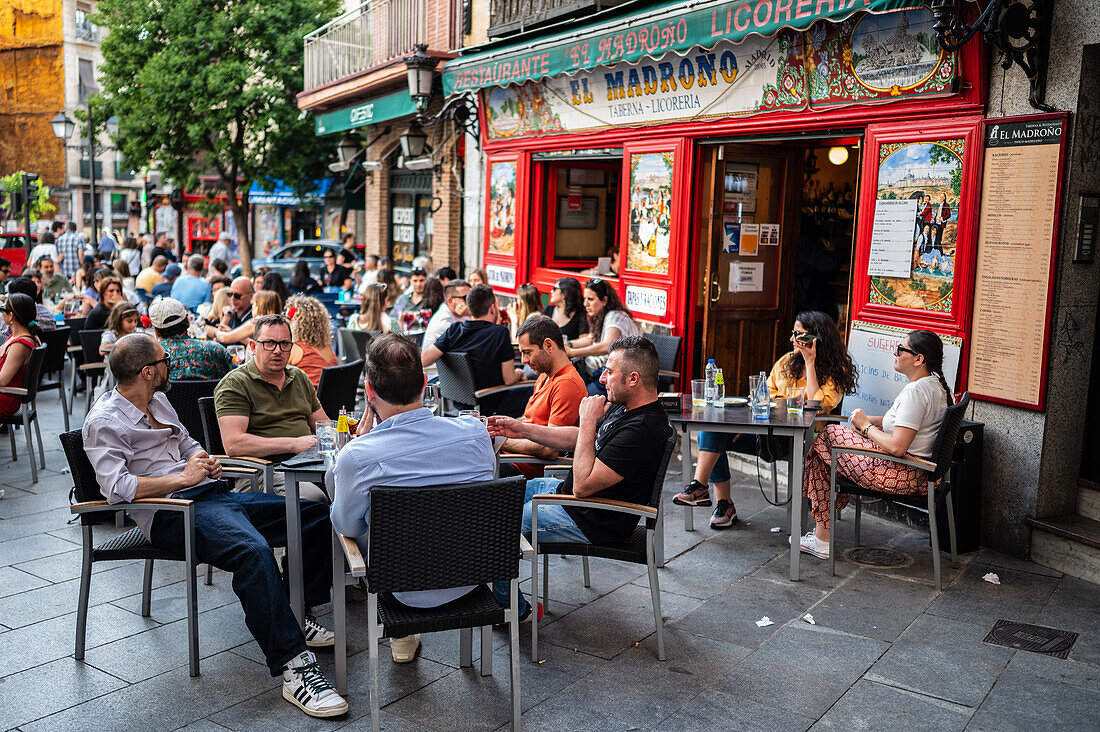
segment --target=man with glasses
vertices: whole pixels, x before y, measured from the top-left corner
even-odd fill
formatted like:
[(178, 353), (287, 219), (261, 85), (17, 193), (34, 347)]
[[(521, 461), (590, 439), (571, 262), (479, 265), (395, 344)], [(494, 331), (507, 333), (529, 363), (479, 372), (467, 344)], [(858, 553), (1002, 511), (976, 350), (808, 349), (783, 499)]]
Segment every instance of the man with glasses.
[[(280, 462), (313, 446), (317, 442), (314, 435), (317, 421), (328, 419), (306, 374), (288, 363), (293, 343), (289, 319), (280, 314), (261, 316), (255, 319), (253, 335), (248, 344), (253, 358), (223, 378), (215, 391), (215, 407), (224, 449), (229, 456), (257, 457)], [(301, 486), (302, 499), (328, 502), (328, 498), (322, 489), (308, 484)], [(274, 487), (278, 493), (284, 493), (284, 474), (275, 472)], [(248, 490), (250, 482), (243, 479), (238, 482), (238, 490)]]
[(344, 287), (347, 281), (353, 277), (350, 269), (336, 262), (336, 253), (330, 249), (325, 249), (322, 256), (323, 260), (323, 265), (320, 272), (320, 280), (322, 285), (326, 287)]
[(231, 301), (230, 319), (226, 325), (231, 330), (252, 319), (252, 301), (254, 293), (252, 282), (249, 278), (241, 276), (233, 280), (229, 288), (228, 294)]
[[(110, 355), (110, 367), (119, 385), (94, 403), (83, 426), (84, 447), (101, 491), (109, 503), (166, 497), (193, 501), (197, 561), (210, 564), (233, 574), (232, 587), (244, 610), (246, 624), (261, 649), (272, 676), (283, 676), (283, 697), (313, 717), (329, 717), (343, 715), (349, 708), (324, 676), (310, 647), (333, 646), (333, 635), (323, 630), (304, 635), (291, 611), (284, 582), (270, 547), (286, 545), (285, 502), (281, 497), (260, 493), (232, 493), (221, 477), (221, 465), (188, 434), (164, 393), (169, 385), (170, 359), (161, 345), (149, 335), (137, 333), (119, 338)], [(331, 525), (324, 505), (304, 501), (301, 506), (306, 603), (327, 603), (331, 581)], [(181, 554), (184, 543), (184, 522), (180, 512), (131, 511), (144, 536), (156, 547)]]
[(425, 298), (424, 293), (428, 274), (424, 268), (416, 267), (410, 272), (410, 289), (397, 298), (391, 312), (391, 317), (395, 317), (400, 313), (407, 310), (412, 311), (419, 310)]
[(467, 281), (459, 279), (452, 279), (444, 285), (444, 303), (436, 311), (427, 325), (422, 342), (424, 346), (434, 345), (436, 341), (448, 328), (451, 324), (465, 320), (469, 313), (465, 300), (466, 296), (471, 288)]

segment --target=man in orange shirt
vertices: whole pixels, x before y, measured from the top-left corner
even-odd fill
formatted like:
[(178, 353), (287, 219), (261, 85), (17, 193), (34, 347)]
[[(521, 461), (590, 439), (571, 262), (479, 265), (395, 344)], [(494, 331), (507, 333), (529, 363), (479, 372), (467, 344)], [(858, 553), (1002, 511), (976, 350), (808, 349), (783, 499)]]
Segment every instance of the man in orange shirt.
[[(525, 408), (523, 421), (542, 426), (573, 426), (578, 424), (580, 401), (588, 395), (586, 385), (565, 352), (563, 336), (559, 326), (548, 316), (538, 315), (529, 318), (517, 328), (517, 339), (523, 363), (539, 374), (533, 394)], [(529, 455), (545, 459), (554, 459), (560, 456), (558, 451), (526, 439), (507, 439), (500, 452)], [(529, 478), (542, 476), (542, 466), (519, 463), (512, 467)]]

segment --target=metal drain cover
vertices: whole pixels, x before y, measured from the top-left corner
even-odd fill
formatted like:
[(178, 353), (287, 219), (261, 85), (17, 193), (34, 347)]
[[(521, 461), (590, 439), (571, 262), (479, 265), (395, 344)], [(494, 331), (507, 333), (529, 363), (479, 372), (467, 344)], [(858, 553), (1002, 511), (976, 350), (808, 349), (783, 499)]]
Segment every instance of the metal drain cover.
[(1065, 659), (1078, 637), (1078, 633), (1058, 629), (999, 619), (984, 639), (985, 643), (1013, 648)]
[(850, 562), (864, 566), (880, 568), (889, 567), (900, 567), (910, 564), (912, 559), (904, 553), (883, 547), (858, 547), (848, 550), (845, 554), (845, 558)]

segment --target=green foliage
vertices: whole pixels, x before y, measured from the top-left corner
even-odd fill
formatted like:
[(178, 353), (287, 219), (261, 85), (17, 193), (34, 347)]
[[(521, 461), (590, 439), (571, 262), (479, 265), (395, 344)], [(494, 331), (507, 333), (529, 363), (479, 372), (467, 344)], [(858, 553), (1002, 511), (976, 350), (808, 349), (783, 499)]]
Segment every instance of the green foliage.
[(876, 290), (886, 299), (891, 302), (896, 302), (897, 297), (894, 287), (883, 278), (879, 277), (872, 277), (872, 283)]
[(961, 179), (962, 173), (961, 166), (953, 169), (950, 175), (950, 187), (955, 196), (961, 195)]
[(312, 179), (328, 176), (327, 163), (334, 159), (335, 137), (316, 137), (310, 116), (300, 114), (295, 96), (303, 90), (303, 36), (339, 13), (338, 0), (100, 0), (94, 21), (109, 30), (101, 45), (105, 62), (100, 66), (101, 95), (92, 101), (97, 121), (115, 115), (119, 122), (118, 146), (127, 160), (155, 163), (167, 178), (194, 190), (199, 174), (216, 173), (238, 221), (244, 221), (247, 193), (253, 179), (278, 178), (302, 193), (310, 188)]
[(941, 299), (946, 297), (952, 293), (953, 287), (953, 280), (949, 280), (940, 284), (938, 289), (939, 295)]
[[(39, 181), (36, 195), (32, 196), (31, 219), (32, 223), (57, 209), (49, 202), (50, 188)], [(22, 190), (22, 176), (26, 171), (21, 170), (0, 178), (0, 185), (6, 197), (8, 208), (5, 215), (14, 218), (17, 212), (10, 210), (13, 199), (13, 194)]]

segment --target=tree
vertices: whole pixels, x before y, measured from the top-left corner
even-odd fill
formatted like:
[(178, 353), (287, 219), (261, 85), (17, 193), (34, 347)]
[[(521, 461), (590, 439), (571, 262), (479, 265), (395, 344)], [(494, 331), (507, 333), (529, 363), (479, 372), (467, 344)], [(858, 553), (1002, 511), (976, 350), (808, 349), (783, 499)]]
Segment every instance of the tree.
[(298, 110), (295, 97), (303, 88), (303, 35), (335, 17), (341, 5), (335, 0), (100, 0), (95, 21), (110, 31), (101, 45), (104, 61), (100, 68), (101, 94), (92, 101), (99, 120), (115, 115), (119, 122), (118, 146), (127, 160), (157, 163), (165, 177), (195, 190), (199, 174), (216, 174), (235, 221), (243, 271), (250, 275), (252, 251), (249, 235), (247, 193), (253, 181), (280, 179), (300, 193), (310, 190), (313, 180), (328, 175), (326, 164), (334, 158), (335, 139), (315, 136), (312, 119)]
[[(4, 218), (17, 218), (21, 216), (21, 210), (16, 210), (15, 201), (22, 195), (23, 175), (26, 171), (20, 170), (7, 176), (0, 177), (0, 189), (6, 196), (6, 207), (4, 211)], [(49, 201), (50, 195), (50, 188), (38, 180), (31, 203), (30, 219), (33, 224), (44, 216), (56, 210), (55, 206)], [(20, 206), (25, 205), (25, 202), (20, 201)]]

